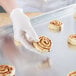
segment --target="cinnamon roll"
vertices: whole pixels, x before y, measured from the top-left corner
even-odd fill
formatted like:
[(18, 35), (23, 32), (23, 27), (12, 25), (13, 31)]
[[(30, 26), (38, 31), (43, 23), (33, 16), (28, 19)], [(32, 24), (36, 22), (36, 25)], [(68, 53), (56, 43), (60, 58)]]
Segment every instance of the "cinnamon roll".
[(71, 34), (68, 38), (68, 44), (75, 46), (76, 46), (76, 34)]
[(67, 76), (76, 76), (76, 71), (72, 71), (74, 72), (70, 72)]
[(57, 32), (61, 31), (62, 29), (63, 22), (62, 24), (62, 22), (57, 20), (52, 20), (54, 21), (51, 21), (48, 27), (49, 27), (50, 31)]
[(41, 52), (50, 52), (50, 50), (52, 46), (52, 41), (48, 38), (44, 36), (42, 36), (39, 38), (39, 42), (33, 42), (33, 46)]
[(13, 66), (5, 65), (0, 65), (0, 76), (15, 76), (15, 68)]

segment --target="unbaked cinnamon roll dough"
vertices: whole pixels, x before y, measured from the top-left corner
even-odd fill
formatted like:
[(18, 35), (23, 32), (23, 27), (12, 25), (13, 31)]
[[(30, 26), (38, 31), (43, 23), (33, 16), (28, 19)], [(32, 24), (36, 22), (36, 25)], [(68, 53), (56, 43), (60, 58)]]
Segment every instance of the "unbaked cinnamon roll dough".
[(40, 36), (42, 37), (39, 37), (39, 42), (33, 42), (33, 46), (38, 50), (43, 53), (44, 52), (50, 52), (50, 51), (52, 47), (52, 41), (48, 38), (44, 36)]
[(52, 20), (54, 21), (51, 21), (48, 27), (50, 30), (51, 31), (56, 32), (60, 32), (62, 29), (63, 23), (61, 21), (57, 20)]
[(71, 34), (68, 38), (67, 43), (68, 41), (68, 44), (75, 46), (76, 46), (76, 34)]
[(67, 76), (76, 76), (76, 71), (72, 71), (74, 72), (70, 72)]
[(0, 65), (0, 76), (15, 76), (15, 68), (13, 66), (7, 65)]
[(74, 50), (76, 50), (76, 34), (73, 34), (69, 35), (68, 40), (67, 38), (68, 47)]

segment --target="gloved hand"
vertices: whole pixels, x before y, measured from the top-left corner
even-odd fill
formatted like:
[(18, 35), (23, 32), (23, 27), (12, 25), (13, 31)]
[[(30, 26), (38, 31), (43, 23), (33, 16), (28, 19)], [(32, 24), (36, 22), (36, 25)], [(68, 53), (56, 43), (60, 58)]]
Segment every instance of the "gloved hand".
[(24, 47), (29, 49), (30, 50), (34, 48), (31, 46), (32, 41), (38, 41), (38, 37), (34, 29), (31, 24), (30, 19), (28, 18), (29, 17), (24, 14), (22, 9), (18, 8), (15, 9), (11, 12), (10, 17), (13, 23), (14, 39), (17, 41), (19, 41), (23, 46), (24, 44)]

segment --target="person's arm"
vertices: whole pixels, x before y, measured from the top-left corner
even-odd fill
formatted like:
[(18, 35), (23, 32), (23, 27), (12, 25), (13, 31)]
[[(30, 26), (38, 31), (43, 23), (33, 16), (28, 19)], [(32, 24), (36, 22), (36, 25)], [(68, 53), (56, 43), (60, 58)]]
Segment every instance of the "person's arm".
[(17, 0), (0, 0), (0, 4), (6, 11), (6, 12), (10, 14), (12, 10), (19, 7), (16, 1)]
[(24, 13), (22, 8), (19, 8), (15, 0), (0, 0), (1, 5), (10, 15), (11, 20), (13, 24), (13, 25), (14, 39), (22, 44), (23, 46), (31, 51), (35, 51), (34, 47), (32, 45), (33, 40), (34, 41), (38, 41), (39, 40), (38, 36), (35, 31), (31, 24), (30, 19), (27, 15), (24, 14), (26, 13)]

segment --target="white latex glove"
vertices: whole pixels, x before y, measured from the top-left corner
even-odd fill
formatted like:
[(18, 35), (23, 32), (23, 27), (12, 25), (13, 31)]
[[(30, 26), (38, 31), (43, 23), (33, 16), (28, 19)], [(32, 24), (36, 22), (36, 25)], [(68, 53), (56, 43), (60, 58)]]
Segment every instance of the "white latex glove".
[(24, 14), (22, 9), (18, 8), (17, 8), (13, 10), (10, 15), (11, 19), (13, 23), (13, 27), (14, 35), (15, 40), (19, 41), (23, 46), (24, 44), (24, 47), (30, 50), (34, 48), (31, 46), (31, 42), (34, 41), (38, 41), (38, 37), (35, 31), (32, 26), (29, 18)]

